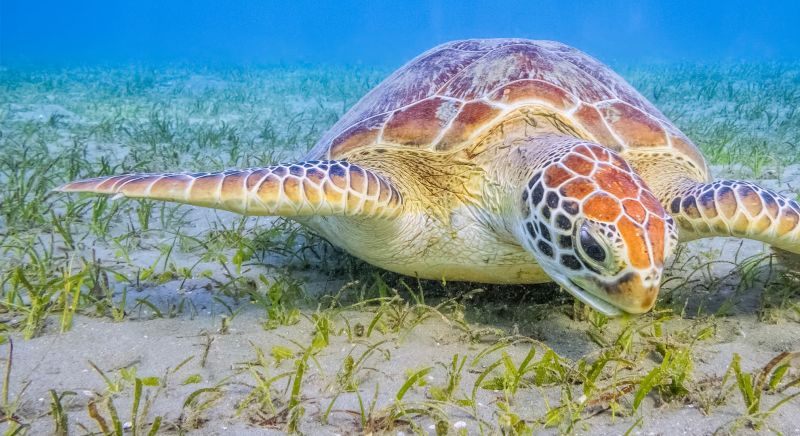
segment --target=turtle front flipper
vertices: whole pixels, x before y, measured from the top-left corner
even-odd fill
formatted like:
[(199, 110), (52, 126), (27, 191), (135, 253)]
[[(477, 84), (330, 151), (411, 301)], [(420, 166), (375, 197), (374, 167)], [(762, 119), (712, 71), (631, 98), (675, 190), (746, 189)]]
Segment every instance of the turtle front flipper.
[(62, 192), (81, 192), (116, 195), (133, 198), (145, 198), (175, 202), (226, 210), (246, 215), (283, 216), (289, 217), (312, 216), (361, 216), (381, 218), (395, 217), (401, 213), (402, 199), (400, 193), (387, 178), (377, 173), (345, 161), (310, 161), (294, 164), (284, 164), (258, 168), (207, 173), (160, 173), (132, 174), (95, 178), (71, 182), (56, 189)]
[(692, 181), (687, 179), (671, 194), (661, 198), (679, 225), (681, 241), (716, 236), (733, 236), (758, 240), (769, 244), (776, 248), (794, 253), (800, 253), (800, 205), (795, 201), (750, 182), (727, 180), (704, 183)]

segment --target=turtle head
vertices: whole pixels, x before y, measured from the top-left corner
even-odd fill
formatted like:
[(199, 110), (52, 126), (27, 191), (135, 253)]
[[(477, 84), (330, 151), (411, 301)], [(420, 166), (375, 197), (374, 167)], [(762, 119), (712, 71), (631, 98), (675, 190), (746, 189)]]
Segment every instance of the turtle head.
[(577, 298), (603, 313), (612, 316), (624, 313), (642, 313), (652, 309), (657, 296), (666, 258), (670, 256), (677, 242), (677, 231), (673, 220), (643, 181), (619, 155), (596, 144), (579, 142), (554, 161), (535, 172), (522, 193), (522, 219), (518, 231), (525, 246), (535, 257), (546, 273)]

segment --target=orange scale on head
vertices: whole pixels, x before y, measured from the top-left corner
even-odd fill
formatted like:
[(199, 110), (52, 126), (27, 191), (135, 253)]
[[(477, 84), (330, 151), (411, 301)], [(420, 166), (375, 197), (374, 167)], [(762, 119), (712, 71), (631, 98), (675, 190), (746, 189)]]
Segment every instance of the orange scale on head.
[(621, 215), (621, 208), (619, 203), (617, 200), (606, 194), (597, 192), (590, 197), (583, 203), (583, 213), (589, 218), (597, 221), (608, 222), (613, 222)]
[(589, 179), (581, 177), (571, 180), (563, 185), (559, 190), (560, 194), (564, 197), (580, 200), (597, 190), (597, 186)]
[(601, 189), (618, 198), (635, 198), (639, 192), (639, 187), (635, 182), (631, 175), (611, 165), (600, 165), (594, 177)]
[(561, 162), (568, 168), (578, 174), (586, 176), (590, 174), (595, 167), (594, 163), (577, 154), (569, 153)]
[(636, 200), (627, 199), (623, 201), (623, 205), (626, 215), (642, 225), (646, 217), (646, 211), (644, 207)]
[(658, 267), (662, 267), (664, 263), (665, 248), (665, 226), (664, 222), (661, 218), (651, 215), (648, 220), (646, 228), (652, 249), (653, 263)]
[(545, 170), (543, 179), (546, 186), (550, 188), (555, 188), (559, 186), (567, 180), (573, 177), (573, 175), (563, 167), (557, 164), (556, 165), (552, 165)]
[(644, 205), (647, 210), (656, 215), (662, 217), (666, 215), (666, 212), (664, 208), (655, 196), (650, 192), (646, 190), (642, 190), (639, 195), (639, 201)]
[(630, 263), (633, 267), (642, 269), (650, 267), (650, 259), (649, 250), (646, 242), (644, 229), (626, 217), (622, 217), (617, 224), (617, 228), (623, 239), (628, 250), (628, 254)]

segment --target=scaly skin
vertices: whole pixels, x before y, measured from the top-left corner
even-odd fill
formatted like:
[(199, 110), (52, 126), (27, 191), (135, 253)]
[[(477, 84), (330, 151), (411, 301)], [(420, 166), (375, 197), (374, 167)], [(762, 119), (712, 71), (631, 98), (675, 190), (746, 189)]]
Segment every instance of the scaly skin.
[(788, 199), (773, 191), (762, 188), (751, 182), (727, 180), (717, 181), (710, 183), (700, 183), (687, 179), (676, 182), (677, 194), (670, 200), (668, 210), (676, 219), (681, 229), (681, 240), (689, 240), (713, 236), (732, 236), (753, 239), (768, 243), (777, 248), (795, 253), (800, 253), (800, 206), (796, 201)]
[(69, 183), (56, 190), (63, 192), (89, 192), (99, 194), (115, 194), (132, 198), (148, 198), (189, 204), (226, 210), (246, 215), (263, 215), (296, 217), (311, 216), (358, 216), (387, 219), (396, 217), (402, 212), (402, 200), (398, 191), (382, 176), (345, 161), (311, 161), (294, 164), (269, 166), (262, 168), (206, 173), (133, 174), (89, 179)]

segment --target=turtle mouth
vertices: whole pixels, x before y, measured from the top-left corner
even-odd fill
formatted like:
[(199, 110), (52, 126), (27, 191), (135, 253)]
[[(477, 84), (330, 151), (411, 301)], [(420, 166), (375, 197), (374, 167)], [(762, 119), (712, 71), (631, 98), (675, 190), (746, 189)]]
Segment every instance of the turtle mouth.
[(561, 285), (571, 294), (580, 301), (586, 304), (606, 316), (611, 317), (618, 317), (627, 313), (623, 310), (602, 298), (586, 290), (579, 286), (575, 279), (570, 278), (564, 282), (566, 282), (566, 286)]

